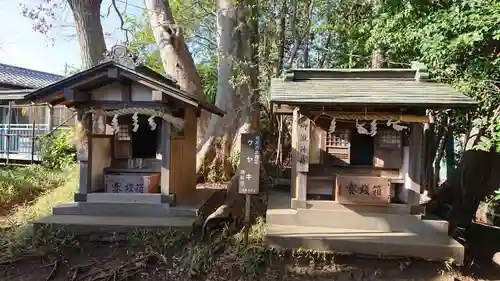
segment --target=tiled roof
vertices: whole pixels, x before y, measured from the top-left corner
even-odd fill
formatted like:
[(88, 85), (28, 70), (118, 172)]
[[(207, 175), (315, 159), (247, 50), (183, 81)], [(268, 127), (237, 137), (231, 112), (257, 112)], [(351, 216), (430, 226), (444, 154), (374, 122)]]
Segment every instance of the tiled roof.
[(392, 106), (425, 107), (429, 108), (436, 107), (453, 107), (472, 106), (477, 103), (470, 98), (458, 92), (448, 85), (429, 81), (416, 81), (414, 77), (417, 71), (409, 69), (383, 69), (373, 70), (367, 69), (333, 70), (321, 70), (306, 69), (302, 70), (291, 70), (284, 79), (273, 79), (271, 83), (271, 99), (272, 103), (291, 104), (343, 105), (355, 106), (386, 105)]
[(5, 84), (13, 85), (28, 88), (39, 88), (50, 84), (60, 80), (64, 77), (63, 76), (29, 69), (8, 65), (0, 63), (0, 83)]

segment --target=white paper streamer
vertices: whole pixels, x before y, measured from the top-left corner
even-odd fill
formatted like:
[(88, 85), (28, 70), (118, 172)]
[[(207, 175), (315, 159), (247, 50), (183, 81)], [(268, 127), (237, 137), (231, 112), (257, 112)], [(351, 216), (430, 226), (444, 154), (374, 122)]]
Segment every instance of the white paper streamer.
[(105, 131), (104, 119), (105, 117), (101, 115), (101, 116), (98, 117), (97, 127), (99, 131), (99, 133), (104, 133)]
[(133, 123), (132, 121), (133, 128), (133, 132), (137, 132), (138, 128), (139, 128), (138, 121), (138, 114), (139, 113), (135, 112), (132, 117)]
[(118, 119), (118, 115), (116, 114), (115, 114), (112, 119), (111, 124), (112, 127), (115, 134), (117, 134), (119, 131)]
[(377, 120), (373, 120), (371, 123), (371, 124), (370, 128), (371, 126), (370, 136), (372, 136), (372, 137), (376, 135), (377, 133)]
[(336, 120), (337, 119), (333, 118), (330, 125), (329, 130), (330, 133), (334, 133), (336, 129)]
[(157, 125), (154, 121), (154, 116), (150, 116), (152, 117), (148, 118), (148, 122), (152, 131), (154, 131), (156, 129)]
[(388, 127), (392, 126), (394, 129), (394, 130), (398, 131), (402, 131), (403, 129), (407, 129), (407, 126), (401, 125), (399, 125), (400, 120), (394, 121), (389, 120), (387, 121), (387, 125)]
[(362, 127), (364, 126), (364, 122), (363, 124), (359, 124), (357, 119), (356, 121), (356, 126), (358, 134), (370, 135), (369, 134), (369, 132), (366, 128)]

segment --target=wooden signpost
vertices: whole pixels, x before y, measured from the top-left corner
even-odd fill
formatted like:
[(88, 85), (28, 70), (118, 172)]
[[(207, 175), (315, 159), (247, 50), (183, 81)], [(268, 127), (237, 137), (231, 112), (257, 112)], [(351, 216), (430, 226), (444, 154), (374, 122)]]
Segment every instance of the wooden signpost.
[(245, 223), (244, 242), (246, 246), (248, 242), (248, 235), (250, 220), (251, 198), (251, 194), (259, 194), (259, 186), (260, 180), (259, 174), (260, 170), (261, 142), (260, 136), (255, 134), (242, 134), (241, 139), (240, 165), (239, 176), (239, 194), (246, 194), (245, 215)]
[(297, 166), (297, 172), (309, 172), (309, 157), (310, 135), (310, 119), (306, 117), (301, 117), (298, 122), (298, 135), (297, 148), (298, 152), (297, 157), (298, 155)]

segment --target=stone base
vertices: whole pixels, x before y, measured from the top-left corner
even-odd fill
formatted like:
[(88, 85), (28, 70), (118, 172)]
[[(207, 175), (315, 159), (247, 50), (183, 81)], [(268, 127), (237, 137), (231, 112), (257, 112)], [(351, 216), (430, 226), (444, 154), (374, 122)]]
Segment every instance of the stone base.
[(414, 214), (407, 204), (391, 204), (386, 206), (346, 205), (331, 201), (321, 201), (309, 200), (298, 203), (291, 199), (289, 193), (283, 192), (270, 192), (266, 216), (267, 228), (266, 240), (269, 245), (280, 248), (293, 249), (301, 248), (320, 251), (389, 256), (422, 258), (428, 260), (445, 261), (452, 257), (455, 264), (462, 265), (464, 260), (464, 246), (448, 236), (448, 222), (437, 218), (425, 217), (420, 213)]
[[(62, 230), (70, 232), (76, 235), (89, 238), (92, 235), (99, 235), (114, 236), (119, 234), (128, 233), (137, 229), (159, 229), (172, 228), (177, 229), (186, 233), (191, 233), (195, 218), (191, 217), (138, 217), (116, 216), (94, 216), (72, 215), (53, 215), (40, 219), (34, 223), (35, 230), (45, 227), (49, 227), (53, 230)], [(126, 234), (121, 236), (126, 238)], [(103, 239), (95, 239), (98, 240), (105, 240)]]
[(53, 208), (53, 215), (72, 215), (95, 216), (112, 216), (135, 217), (195, 217), (199, 206), (185, 206), (173, 207), (168, 204), (133, 203), (105, 203), (83, 202), (78, 202), (76, 203), (72, 203), (60, 205)]
[(273, 247), (287, 249), (296, 249), (301, 248), (323, 252), (357, 254), (372, 255), (376, 257), (406, 257), (419, 258), (434, 261), (446, 261), (451, 257), (456, 265), (463, 265), (464, 257), (464, 247), (453, 239), (446, 236), (428, 235), (421, 235), (413, 233), (403, 232), (381, 232), (369, 230), (347, 229), (316, 227), (295, 226), (289, 225), (267, 225), (266, 243)]

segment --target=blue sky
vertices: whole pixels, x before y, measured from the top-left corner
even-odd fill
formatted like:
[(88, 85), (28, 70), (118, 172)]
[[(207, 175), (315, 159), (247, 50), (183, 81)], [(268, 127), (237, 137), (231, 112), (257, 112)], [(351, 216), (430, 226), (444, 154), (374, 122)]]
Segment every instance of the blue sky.
[[(75, 34), (74, 24), (72, 12), (68, 7), (63, 10), (57, 12), (57, 21), (53, 22), (53, 27), (49, 35), (44, 35), (32, 30), (32, 21), (21, 14), (20, 0), (0, 0), (0, 45), (0, 63), (2, 63), (58, 74), (64, 74), (66, 64), (78, 67), (81, 65), (79, 46)], [(111, 12), (109, 17), (103, 20), (103, 28), (105, 33), (109, 33), (106, 39), (108, 48), (123, 39), (123, 32), (119, 29), (120, 23), (118, 18), (112, 7)], [(139, 7), (144, 7), (143, 0), (128, 0), (129, 5), (126, 7), (126, 13), (130, 15), (139, 15), (144, 11)], [(101, 7), (101, 14), (106, 14), (112, 0), (104, 0)], [(24, 0), (21, 2), (33, 7), (44, 0)], [(117, 5), (121, 11), (125, 11), (125, 6), (122, 0), (117, 0)], [(63, 2), (65, 0), (55, 0)]]

